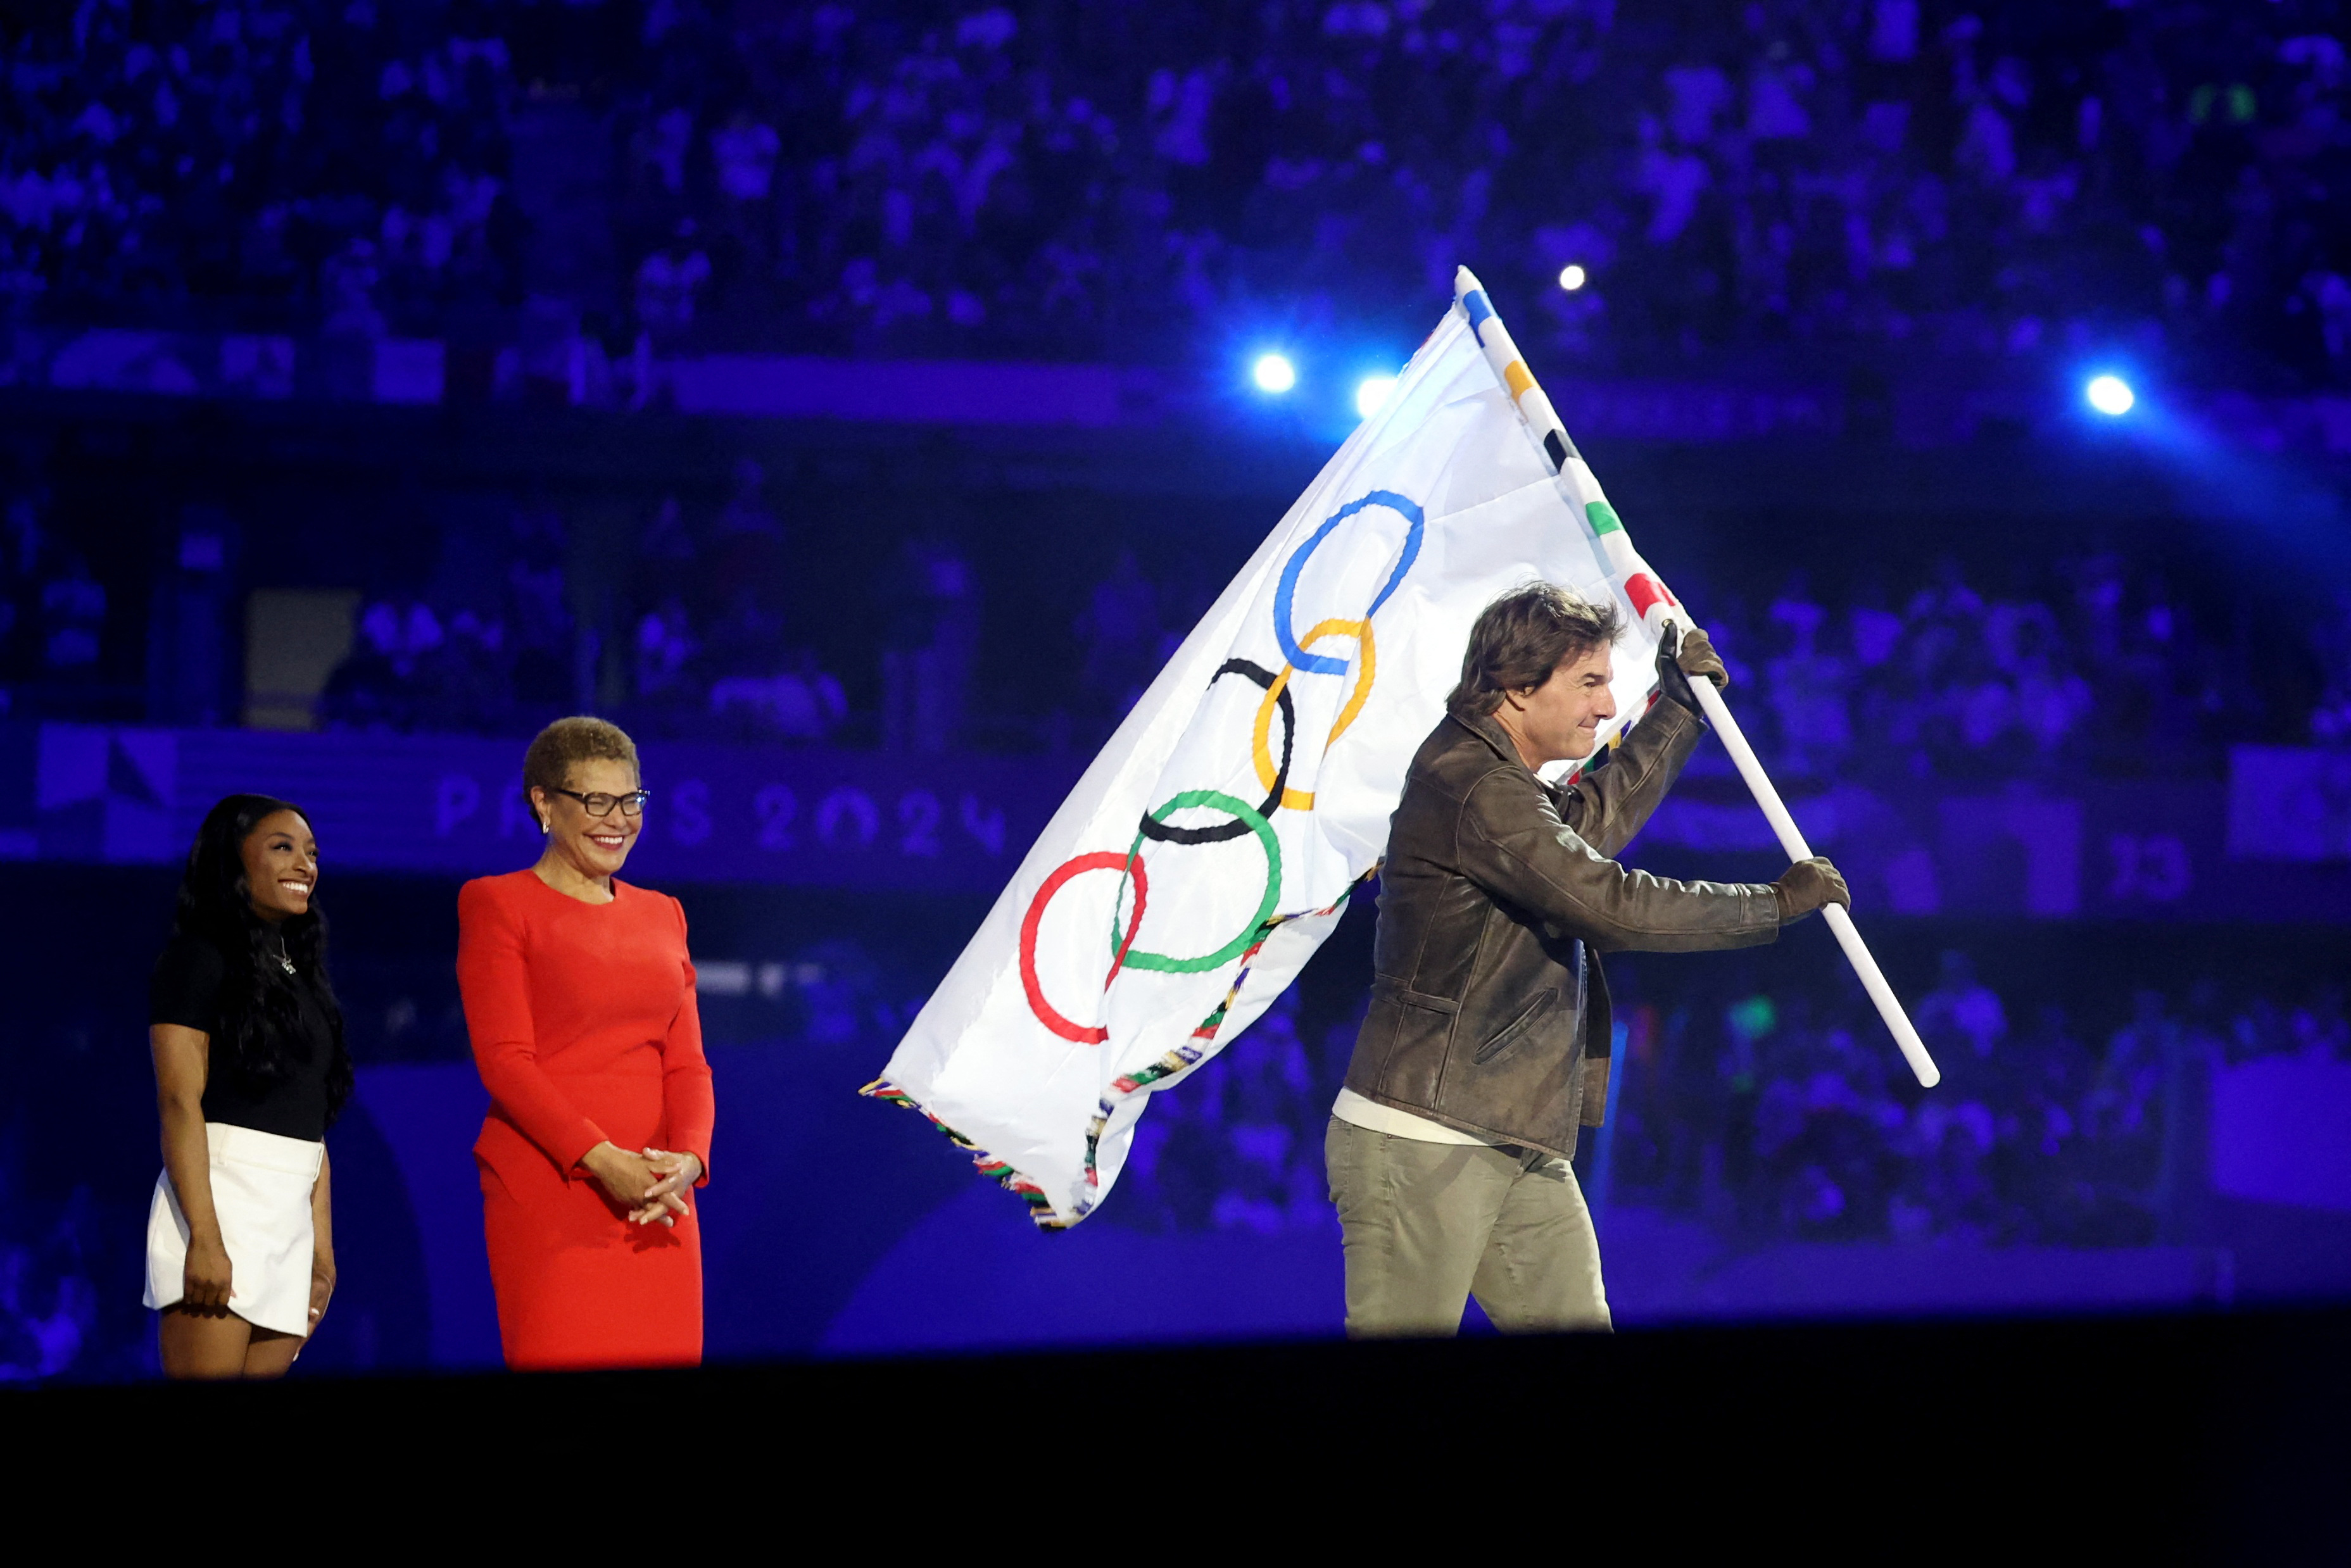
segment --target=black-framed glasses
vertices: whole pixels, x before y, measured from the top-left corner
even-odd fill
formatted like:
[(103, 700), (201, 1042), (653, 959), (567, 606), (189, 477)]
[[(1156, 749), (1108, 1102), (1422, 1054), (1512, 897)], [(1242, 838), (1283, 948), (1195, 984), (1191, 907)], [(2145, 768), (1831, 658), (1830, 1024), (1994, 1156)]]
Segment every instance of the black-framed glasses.
[(600, 792), (583, 793), (559, 788), (552, 792), (578, 800), (590, 815), (600, 819), (609, 817), (617, 806), (624, 815), (632, 818), (640, 816), (651, 791), (642, 788), (619, 795)]

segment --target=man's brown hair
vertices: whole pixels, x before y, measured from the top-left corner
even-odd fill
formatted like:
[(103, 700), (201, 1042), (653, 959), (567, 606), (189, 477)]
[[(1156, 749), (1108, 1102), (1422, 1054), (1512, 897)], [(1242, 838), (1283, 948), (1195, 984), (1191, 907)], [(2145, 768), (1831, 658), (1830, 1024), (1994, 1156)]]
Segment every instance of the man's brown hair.
[(600, 718), (581, 716), (560, 718), (548, 725), (528, 746), (524, 763), (524, 785), (526, 802), (533, 787), (554, 792), (568, 788), (574, 767), (591, 760), (612, 760), (626, 763), (641, 779), (638, 753), (632, 738), (617, 726)]
[(1503, 693), (1543, 685), (1561, 663), (1613, 643), (1624, 632), (1625, 622), (1614, 602), (1593, 603), (1558, 585), (1535, 581), (1504, 592), (1481, 611), (1471, 630), (1458, 683), (1447, 699), (1448, 711), (1460, 716), (1489, 716), (1500, 706)]

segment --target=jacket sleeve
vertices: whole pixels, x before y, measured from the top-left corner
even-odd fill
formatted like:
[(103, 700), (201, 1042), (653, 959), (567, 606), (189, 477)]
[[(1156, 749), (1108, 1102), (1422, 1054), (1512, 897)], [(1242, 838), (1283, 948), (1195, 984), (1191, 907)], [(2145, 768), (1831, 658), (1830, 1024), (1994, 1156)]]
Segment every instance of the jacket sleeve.
[(1677, 702), (1662, 696), (1631, 728), (1605, 765), (1593, 769), (1574, 784), (1553, 789), (1559, 815), (1584, 841), (1604, 856), (1617, 856), (1649, 819), (1680, 773), (1705, 731), (1704, 722)]
[[(663, 1043), (664, 1137), (672, 1149), (695, 1154), (704, 1168), (696, 1186), (708, 1184), (711, 1136), (716, 1117), (713, 1076), (705, 1058), (699, 1019), (695, 974), (689, 955), (685, 960), (686, 985), (684, 998)], [(672, 899), (682, 950), (686, 951), (686, 924), (682, 904)]]
[(459, 893), (460, 937), (456, 967), (465, 1014), (479, 1074), (498, 1110), (552, 1160), (568, 1179), (577, 1175), (580, 1159), (607, 1138), (605, 1133), (573, 1104), (539, 1064), (522, 925), (488, 884), (477, 882), (465, 884)]
[(1700, 951), (1774, 942), (1779, 931), (1778, 904), (1769, 884), (1729, 884), (1666, 879), (1623, 866), (1602, 853), (1561, 819), (1552, 792), (1522, 768), (1497, 767), (1476, 783), (1460, 808), (1456, 836), (1460, 872), (1492, 894), (1550, 921), (1601, 950)]

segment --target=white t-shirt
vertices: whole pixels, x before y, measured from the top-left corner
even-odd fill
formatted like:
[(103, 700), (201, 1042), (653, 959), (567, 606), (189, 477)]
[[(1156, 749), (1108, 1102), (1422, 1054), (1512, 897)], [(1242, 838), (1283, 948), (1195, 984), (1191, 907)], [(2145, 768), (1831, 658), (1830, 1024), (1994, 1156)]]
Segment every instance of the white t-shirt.
[(1412, 1140), (1455, 1145), (1493, 1146), (1493, 1142), (1406, 1112), (1383, 1105), (1342, 1086), (1332, 1113), (1338, 1119), (1364, 1129)]

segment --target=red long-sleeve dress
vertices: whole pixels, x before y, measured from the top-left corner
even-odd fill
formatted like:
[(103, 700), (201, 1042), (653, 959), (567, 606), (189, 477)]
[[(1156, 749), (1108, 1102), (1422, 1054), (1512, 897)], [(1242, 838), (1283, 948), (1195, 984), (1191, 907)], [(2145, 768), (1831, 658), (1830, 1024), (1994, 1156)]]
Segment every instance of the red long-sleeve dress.
[(680, 1217), (674, 1227), (632, 1224), (579, 1160), (604, 1140), (633, 1153), (649, 1145), (697, 1155), (706, 1168), (714, 1113), (712, 1078), (704, 1053), (683, 909), (674, 898), (613, 881), (614, 902), (592, 905), (558, 892), (528, 870), (466, 883), (459, 894), (458, 977), (475, 1060), (493, 1103), (475, 1151), (484, 1195), (486, 1235), (506, 1361), (515, 1369), (696, 1364), (703, 1346), (701, 1260), (696, 1218)]

